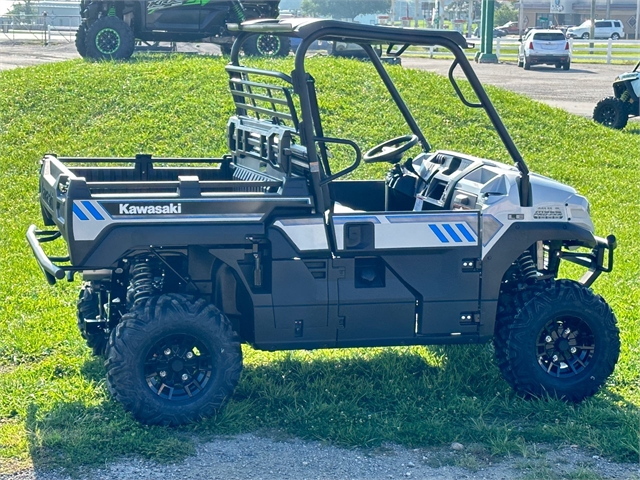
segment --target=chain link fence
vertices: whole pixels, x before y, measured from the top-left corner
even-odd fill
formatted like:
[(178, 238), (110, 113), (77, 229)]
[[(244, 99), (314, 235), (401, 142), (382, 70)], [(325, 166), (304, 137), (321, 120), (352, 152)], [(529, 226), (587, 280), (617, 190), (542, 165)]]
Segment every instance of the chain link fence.
[(75, 39), (75, 34), (80, 23), (81, 19), (79, 15), (51, 15), (44, 13), (40, 15), (4, 15), (0, 16), (0, 43), (38, 43), (42, 45), (46, 45), (58, 43), (72, 43)]

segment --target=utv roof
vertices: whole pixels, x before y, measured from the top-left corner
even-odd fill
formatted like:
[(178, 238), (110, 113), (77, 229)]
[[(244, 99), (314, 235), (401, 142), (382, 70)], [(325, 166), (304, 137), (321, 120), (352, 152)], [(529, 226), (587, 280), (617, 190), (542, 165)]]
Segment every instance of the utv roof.
[(457, 31), (430, 29), (404, 28), (389, 26), (360, 24), (333, 20), (306, 18), (294, 18), (277, 20), (269, 19), (258, 19), (236, 24), (228, 24), (228, 30), (253, 33), (275, 33), (304, 39), (311, 37), (329, 40), (343, 41), (347, 39), (353, 41), (361, 40), (366, 41), (376, 40), (391, 44), (401, 44), (424, 45), (440, 44), (444, 41), (452, 42), (462, 48), (470, 47), (463, 36)]

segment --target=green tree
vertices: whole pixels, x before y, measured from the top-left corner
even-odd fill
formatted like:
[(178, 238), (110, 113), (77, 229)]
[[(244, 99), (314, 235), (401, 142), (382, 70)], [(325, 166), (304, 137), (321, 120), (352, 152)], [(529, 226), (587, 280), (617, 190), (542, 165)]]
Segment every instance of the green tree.
[(32, 0), (24, 0), (22, 1), (14, 2), (12, 6), (7, 13), (11, 15), (18, 15), (22, 14), (27, 15), (33, 15), (37, 14), (37, 10), (32, 6)]
[(386, 12), (390, 11), (391, 0), (303, 0), (301, 7), (303, 15), (328, 17), (353, 20), (357, 16), (361, 14), (372, 14)]
[(509, 3), (501, 3), (496, 2), (496, 6), (494, 12), (494, 26), (500, 26), (510, 21), (518, 21), (519, 12)]
[[(444, 7), (445, 12), (451, 13), (455, 15), (455, 18), (467, 18), (469, 9), (469, 0), (455, 0), (450, 3)], [(472, 19), (479, 19), (481, 15), (481, 1), (477, 0), (473, 0), (473, 15)]]

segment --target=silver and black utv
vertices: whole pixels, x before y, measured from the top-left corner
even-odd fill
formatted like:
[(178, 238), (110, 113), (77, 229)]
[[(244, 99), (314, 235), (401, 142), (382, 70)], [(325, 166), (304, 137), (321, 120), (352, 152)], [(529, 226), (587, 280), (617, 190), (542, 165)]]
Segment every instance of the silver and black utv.
[[(109, 389), (137, 419), (145, 423), (182, 424), (214, 413), (232, 394), (242, 369), (241, 342), (263, 350), (303, 349), (494, 342), (498, 366), (507, 382), (522, 395), (552, 395), (576, 402), (596, 393), (614, 369), (621, 346), (615, 316), (605, 300), (589, 289), (598, 276), (613, 269), (615, 237), (596, 237), (587, 199), (568, 186), (530, 172), (465, 56), (466, 40), (458, 32), (363, 25), (327, 20), (296, 19), (276, 21), (258, 20), (228, 26), (237, 35), (227, 70), (236, 113), (228, 120), (228, 154), (220, 158), (156, 158), (141, 154), (131, 158), (59, 158), (47, 154), (41, 164), (40, 199), (46, 231), (30, 227), (26, 237), (50, 284), (80, 272), (84, 281), (78, 299), (78, 327), (95, 354), (105, 354)], [(433, 150), (392, 80), (388, 68), (372, 46), (383, 44), (388, 56), (399, 58), (410, 46), (435, 46), (449, 50), (454, 58), (448, 78), (463, 104), (484, 110), (513, 161), (513, 165), (447, 150)], [(405, 134), (363, 151), (357, 140), (328, 134), (317, 98), (333, 89), (318, 89), (307, 67), (307, 50), (319, 40), (360, 44), (372, 63), (355, 63), (376, 72), (404, 122)], [(260, 32), (300, 39), (292, 73), (250, 68), (240, 54), (243, 42)], [(363, 162), (387, 162), (390, 168), (385, 180), (354, 180), (345, 178)], [(67, 258), (48, 257), (41, 244), (62, 237), (68, 248)], [(558, 278), (562, 261), (580, 265), (587, 271), (579, 281)], [(453, 74), (459, 66), (476, 98), (469, 102)], [(348, 150), (351, 160), (340, 169), (334, 166), (331, 151)]]

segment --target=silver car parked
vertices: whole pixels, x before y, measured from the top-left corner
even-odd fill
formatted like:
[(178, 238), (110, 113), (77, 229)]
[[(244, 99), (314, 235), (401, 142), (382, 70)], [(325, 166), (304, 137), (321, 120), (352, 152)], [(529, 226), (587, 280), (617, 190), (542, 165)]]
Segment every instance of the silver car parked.
[(541, 64), (551, 64), (558, 68), (569, 70), (571, 61), (571, 52), (569, 44), (564, 34), (559, 30), (539, 30), (535, 29), (528, 32), (521, 42), (518, 55), (518, 65), (528, 71), (532, 65)]

